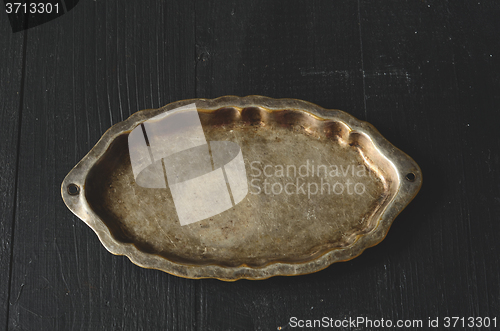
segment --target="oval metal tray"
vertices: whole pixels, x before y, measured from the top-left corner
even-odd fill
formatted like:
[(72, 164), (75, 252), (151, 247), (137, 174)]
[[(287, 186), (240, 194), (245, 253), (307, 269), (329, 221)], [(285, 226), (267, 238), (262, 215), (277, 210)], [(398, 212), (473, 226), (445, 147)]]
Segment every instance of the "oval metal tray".
[[(174, 102), (160, 109), (140, 111), (109, 129), (90, 152), (71, 170), (62, 183), (62, 197), (68, 208), (94, 230), (107, 250), (114, 254), (125, 255), (134, 263), (142, 267), (159, 269), (174, 275), (189, 278), (215, 278), (228, 281), (240, 279), (263, 279), (274, 276), (307, 274), (323, 269), (335, 262), (349, 260), (383, 240), (395, 218), (417, 193), (422, 183), (421, 170), (411, 158), (388, 142), (373, 126), (339, 110), (327, 110), (308, 102), (291, 99), (274, 99), (258, 96), (241, 97), (229, 96), (211, 100), (197, 99)], [(228, 191), (233, 187), (231, 208), (204, 219), (186, 222), (175, 199), (178, 194), (170, 177), (159, 178), (157, 187), (141, 186), (133, 168), (137, 156), (130, 144), (133, 134), (155, 119), (171, 116), (169, 110), (195, 103), (206, 141), (227, 142), (239, 146), (244, 166), (240, 168), (246, 175), (247, 183), (240, 187), (240, 196), (231, 182), (227, 165), (224, 174)], [(171, 133), (158, 133), (165, 146), (178, 146)], [(164, 172), (170, 161), (165, 158), (158, 166)], [(223, 170), (225, 166), (214, 166), (212, 160), (212, 169)], [(201, 204), (193, 200), (193, 210)]]

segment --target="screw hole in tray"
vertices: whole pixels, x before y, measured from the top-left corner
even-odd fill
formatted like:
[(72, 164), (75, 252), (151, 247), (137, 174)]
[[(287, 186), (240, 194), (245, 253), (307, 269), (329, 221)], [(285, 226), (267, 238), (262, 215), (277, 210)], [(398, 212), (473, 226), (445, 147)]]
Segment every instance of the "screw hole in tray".
[(410, 172), (410, 173), (407, 174), (405, 178), (410, 182), (414, 182), (416, 178), (416, 175), (415, 174)]
[(74, 196), (74, 195), (78, 195), (80, 192), (80, 187), (78, 185), (74, 184), (69, 184), (67, 188), (68, 194)]

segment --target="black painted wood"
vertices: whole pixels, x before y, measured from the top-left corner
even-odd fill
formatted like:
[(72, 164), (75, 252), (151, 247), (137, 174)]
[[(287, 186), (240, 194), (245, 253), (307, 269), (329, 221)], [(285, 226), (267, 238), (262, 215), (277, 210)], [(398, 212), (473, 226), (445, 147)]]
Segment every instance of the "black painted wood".
[(0, 123), (1, 127), (0, 134), (0, 328), (4, 328), (7, 322), (9, 294), (9, 281), (11, 266), (12, 237), (15, 206), (17, 150), (18, 145), (19, 114), (22, 86), (23, 34), (12, 35), (7, 16), (0, 18), (0, 64)]
[[(18, 169), (15, 165), (18, 116), (19, 101), (15, 95), (21, 85), (22, 34), (2, 34), (0, 52), (11, 57), (0, 65), (1, 122), (7, 124), (0, 135), (1, 204), (0, 305), (6, 314), (8, 286), (11, 282), (8, 330), (266, 330), (289, 329), (292, 315), (302, 319), (365, 317), (372, 319), (423, 319), (450, 316), (487, 316), (500, 318), (499, 222), (500, 202), (500, 136), (498, 132), (500, 97), (500, 4), (496, 1), (332, 1), (326, 2), (212, 1), (82, 1), (72, 11), (58, 19), (27, 31), (25, 78)], [(157, 271), (138, 268), (125, 258), (109, 255), (89, 228), (67, 210), (60, 198), (59, 186), (65, 174), (90, 150), (107, 128), (140, 109), (160, 107), (172, 101), (194, 97), (216, 97), (229, 94), (300, 98), (326, 107), (342, 109), (375, 125), (390, 141), (416, 159), (425, 174), (421, 193), (398, 217), (384, 242), (351, 261), (337, 264), (313, 275), (227, 283), (215, 280), (186, 280)], [(14, 195), (14, 172), (19, 171), (13, 241), (11, 241)], [(13, 251), (11, 280), (8, 271), (11, 247)]]
[[(399, 218), (395, 224), (390, 238), (395, 242), (393, 257), (388, 267), (391, 277), (396, 277), (391, 311), (397, 318), (423, 316), (472, 316), (493, 315), (500, 309), (499, 257), (500, 245), (496, 237), (500, 233), (498, 188), (498, 162), (500, 135), (496, 127), (498, 122), (500, 65), (498, 58), (500, 47), (499, 31), (500, 5), (494, 2), (396, 2), (383, 9), (377, 1), (365, 1), (361, 9), (361, 16), (368, 118), (380, 131), (415, 158), (424, 171), (424, 186), (417, 199)], [(408, 297), (408, 288), (417, 291)]]
[(255, 94), (279, 98), (297, 98), (320, 104), (324, 107), (345, 109), (358, 117), (364, 117), (363, 96), (361, 64), (361, 56), (358, 20), (358, 7), (356, 2), (334, 3), (320, 3), (315, 2), (290, 5), (288, 1), (268, 1), (230, 2), (224, 5), (217, 1), (198, 1), (196, 5), (197, 17), (196, 21), (197, 77), (197, 96), (210, 98), (231, 94), (243, 96)]
[(123, 257), (115, 257), (106, 251), (90, 228), (69, 213), (60, 196), (60, 184), (67, 173), (92, 147), (109, 127), (141, 109), (158, 107), (175, 100), (194, 97), (194, 23), (193, 4), (186, 2), (179, 4), (160, 1), (123, 5), (122, 1), (83, 1), (77, 7), (59, 19), (29, 30), (26, 65), (26, 80), (21, 138), (18, 199), (13, 259), (11, 306), (9, 320), (9, 330), (120, 330), (189, 329), (196, 324), (196, 282), (137, 267)]

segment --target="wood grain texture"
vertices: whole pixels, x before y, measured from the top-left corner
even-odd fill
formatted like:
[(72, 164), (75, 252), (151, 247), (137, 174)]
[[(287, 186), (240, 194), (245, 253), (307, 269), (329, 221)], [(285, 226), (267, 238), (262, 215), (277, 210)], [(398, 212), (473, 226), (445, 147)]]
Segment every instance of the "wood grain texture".
[[(500, 71), (498, 59), (494, 60), (500, 50), (499, 25), (500, 4), (493, 2), (395, 2), (383, 9), (377, 1), (364, 1), (361, 8), (361, 18), (368, 120), (399, 147), (414, 157), (421, 167), (424, 174), (423, 189), (409, 208), (399, 217), (390, 233), (389, 243), (395, 251), (387, 255), (392, 261), (387, 265), (388, 275), (396, 281), (389, 297), (393, 303), (390, 310), (397, 318), (423, 316), (478, 316), (492, 314), (500, 309), (500, 284), (496, 280), (500, 271), (499, 256), (500, 246), (496, 237), (500, 232), (498, 220), (498, 183), (499, 175), (497, 170), (500, 136), (497, 130), (499, 102), (498, 98)], [(382, 311), (389, 313), (387, 305), (381, 305)], [(410, 298), (408, 288), (413, 291)]]
[(358, 15), (357, 4), (353, 2), (322, 3), (313, 1), (306, 3), (290, 5), (287, 1), (270, 2), (266, 1), (236, 2), (196, 1), (196, 48), (197, 54), (196, 87), (197, 97), (211, 98), (224, 95), (236, 95), (243, 96), (255, 94), (279, 98), (298, 98), (319, 104), (324, 107), (345, 109), (355, 116), (362, 118), (364, 113), (362, 97), (361, 72), (361, 53), (359, 41)]
[[(500, 2), (496, 1), (336, 1), (280, 2), (190, 1), (82, 1), (71, 12), (51, 22), (28, 31), (18, 169), (15, 165), (19, 100), (14, 97), (21, 85), (23, 35), (3, 33), (0, 42), (0, 57), (9, 59), (0, 63), (0, 122), (6, 124), (0, 134), (0, 220), (0, 324), (7, 312), (10, 256), (13, 251), (8, 330), (266, 330), (289, 329), (290, 316), (306, 319), (364, 317), (372, 319), (423, 319), (450, 316), (487, 316), (500, 318), (500, 220), (500, 136), (498, 132), (500, 99)], [(343, 110), (374, 124), (386, 138), (414, 158), (422, 168), (425, 180), (420, 194), (396, 220), (385, 241), (351, 261), (336, 264), (316, 274), (229, 283), (212, 280), (192, 281), (137, 267), (124, 257), (113, 256), (104, 249), (93, 232), (66, 209), (60, 197), (59, 186), (66, 173), (86, 154), (109, 127), (141, 109), (155, 108), (177, 100), (195, 97), (211, 98), (230, 94), (296, 98)], [(19, 178), (13, 242), (11, 238), (16, 170)]]
[(9, 292), (12, 250), (12, 238), (15, 207), (16, 175), (18, 139), (20, 101), (22, 93), (22, 81), (23, 47), (24, 42), (23, 34), (12, 34), (7, 17), (1, 16), (0, 21), (0, 66), (0, 122), (1, 126), (0, 135), (0, 328), (4, 328), (6, 324), (9, 306)]
[(193, 5), (186, 2), (181, 5), (158, 1), (124, 6), (122, 1), (84, 1), (60, 19), (29, 30), (26, 67), (26, 77), (19, 173), (19, 206), (15, 221), (16, 226), (9, 330), (122, 330), (191, 329), (195, 323), (195, 282), (140, 268), (129, 262), (127, 258), (113, 256), (104, 249), (91, 229), (68, 212), (60, 197), (60, 184), (65, 175), (91, 148), (109, 127), (141, 109), (159, 107), (171, 101), (194, 97), (194, 26)]
[[(385, 241), (353, 261), (332, 266), (325, 271), (304, 277), (271, 279), (262, 284), (247, 282), (230, 284), (203, 280), (202, 290), (204, 294), (208, 329), (247, 330), (266, 330), (286, 326), (291, 316), (306, 318), (358, 316), (376, 319), (382, 316), (389, 319), (425, 319), (438, 316), (493, 316), (499, 305), (498, 268), (499, 244), (493, 239), (500, 231), (495, 212), (498, 208), (498, 174), (494, 169), (498, 162), (499, 134), (490, 118), (498, 118), (498, 60), (492, 60), (499, 50), (497, 22), (498, 6), (491, 2), (473, 7), (468, 3), (390, 2), (383, 6), (377, 1), (360, 1), (356, 3), (319, 5), (314, 2), (298, 6), (255, 3), (241, 8), (232, 4), (222, 8), (206, 1), (198, 12), (208, 13), (202, 20), (197, 16), (197, 92), (199, 96), (263, 93), (272, 96), (301, 98), (328, 107), (343, 109), (360, 118), (369, 120), (391, 141), (414, 157), (424, 170), (424, 188), (415, 201), (399, 216)], [(475, 96), (458, 76), (473, 80), (481, 97)], [(474, 113), (481, 114), (475, 125), (477, 131), (473, 134), (469, 128)], [(472, 189), (482, 197), (482, 203), (472, 203)]]

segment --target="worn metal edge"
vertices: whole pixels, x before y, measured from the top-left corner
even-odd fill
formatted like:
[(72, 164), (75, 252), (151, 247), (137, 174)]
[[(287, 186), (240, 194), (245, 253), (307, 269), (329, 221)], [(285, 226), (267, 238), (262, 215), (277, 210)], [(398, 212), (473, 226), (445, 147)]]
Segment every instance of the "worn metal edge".
[[(225, 96), (214, 99), (191, 99), (174, 102), (158, 109), (148, 109), (136, 112), (124, 121), (116, 124), (106, 131), (102, 137), (86, 156), (68, 173), (61, 185), (61, 195), (67, 207), (94, 231), (105, 248), (114, 255), (125, 255), (135, 264), (143, 268), (156, 269), (178, 276), (191, 279), (214, 278), (225, 281), (233, 281), (241, 279), (260, 280), (275, 276), (292, 276), (313, 273), (326, 268), (335, 262), (348, 261), (358, 256), (366, 249), (376, 245), (384, 239), (397, 215), (408, 205), (418, 192), (422, 183), (422, 172), (414, 160), (389, 142), (370, 124), (340, 110), (328, 110), (310, 102), (294, 99), (276, 99), (260, 96), (239, 97), (235, 96)], [(371, 232), (358, 236), (350, 246), (331, 250), (313, 260), (299, 263), (285, 263), (281, 262), (271, 263), (261, 267), (249, 267), (244, 265), (236, 267), (227, 267), (216, 265), (195, 266), (173, 262), (161, 256), (142, 252), (133, 243), (123, 243), (114, 239), (104, 222), (91, 210), (85, 198), (85, 182), (88, 172), (96, 161), (100, 159), (117, 136), (130, 131), (142, 122), (158, 114), (196, 101), (197, 109), (211, 111), (224, 107), (233, 107), (242, 108), (254, 106), (269, 110), (294, 109), (307, 112), (318, 118), (343, 122), (354, 132), (364, 134), (371, 139), (374, 145), (394, 166), (398, 174), (399, 180), (398, 190), (381, 215), (377, 224)], [(67, 186), (71, 183), (80, 186), (80, 195), (71, 196), (67, 191)], [(416, 179), (412, 182), (405, 180), (406, 173), (415, 173)]]

